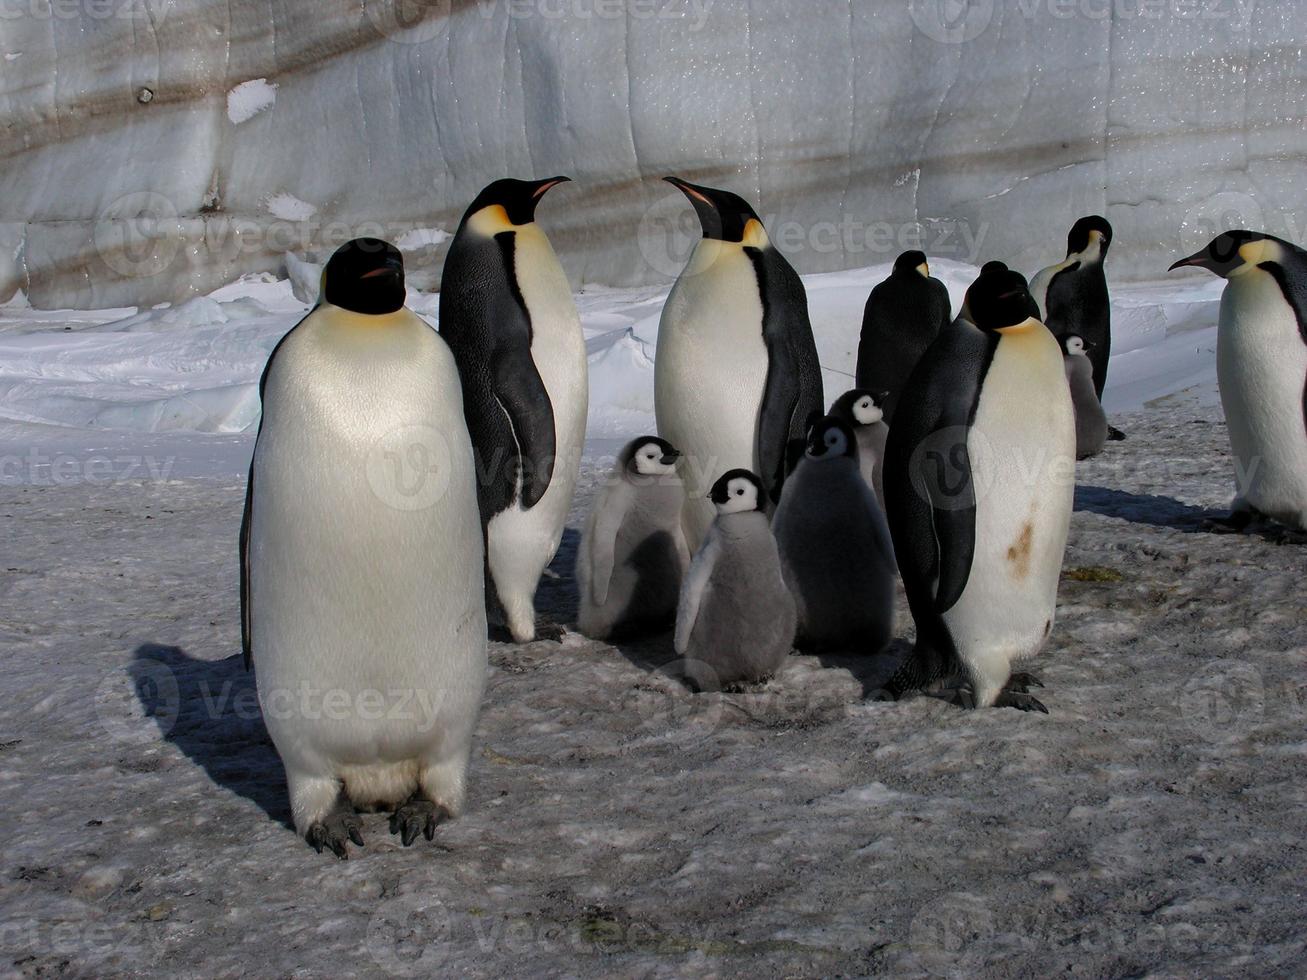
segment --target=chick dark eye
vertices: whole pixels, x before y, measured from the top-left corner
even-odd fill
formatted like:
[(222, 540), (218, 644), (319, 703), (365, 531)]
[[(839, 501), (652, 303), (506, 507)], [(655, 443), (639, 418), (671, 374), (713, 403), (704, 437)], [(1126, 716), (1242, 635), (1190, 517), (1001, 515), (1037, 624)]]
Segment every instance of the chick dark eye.
[(742, 489), (735, 491), (736, 495), (737, 495), (743, 496), (744, 492)]

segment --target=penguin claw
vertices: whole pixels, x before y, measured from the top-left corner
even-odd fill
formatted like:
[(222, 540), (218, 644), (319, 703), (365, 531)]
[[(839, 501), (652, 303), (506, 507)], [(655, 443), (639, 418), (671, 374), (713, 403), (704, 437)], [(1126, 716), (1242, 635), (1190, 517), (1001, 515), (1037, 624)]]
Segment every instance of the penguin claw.
[(1245, 511), (1236, 511), (1224, 517), (1207, 518), (1203, 520), (1202, 527), (1209, 532), (1217, 534), (1233, 534), (1244, 533), (1252, 522), (1252, 515)]
[(1027, 672), (1018, 672), (1011, 675), (1005, 689), (1006, 690), (1024, 694), (1028, 692), (1031, 687), (1044, 688), (1044, 683), (1036, 676)]
[(1124, 441), (1128, 438), (1125, 433), (1113, 426), (1109, 425), (1108, 428), (1108, 441)]
[(338, 810), (329, 814), (322, 820), (311, 825), (305, 835), (306, 841), (320, 854), (327, 848), (341, 860), (348, 860), (347, 839), (358, 846), (365, 846), (357, 816), (352, 811)]
[(1049, 714), (1047, 707), (1037, 699), (1025, 693), (1009, 689), (1005, 689), (997, 698), (994, 703), (994, 707), (1009, 707), (1028, 712), (1037, 711), (1045, 714)]
[(450, 815), (444, 808), (429, 800), (415, 798), (408, 801), (396, 810), (390, 818), (390, 833), (400, 835), (402, 844), (406, 847), (410, 846), (421, 833), (429, 842), (434, 839), (436, 827)]
[(561, 643), (566, 635), (566, 629), (560, 625), (548, 622), (542, 622), (537, 624), (535, 638), (536, 641), (544, 641)]

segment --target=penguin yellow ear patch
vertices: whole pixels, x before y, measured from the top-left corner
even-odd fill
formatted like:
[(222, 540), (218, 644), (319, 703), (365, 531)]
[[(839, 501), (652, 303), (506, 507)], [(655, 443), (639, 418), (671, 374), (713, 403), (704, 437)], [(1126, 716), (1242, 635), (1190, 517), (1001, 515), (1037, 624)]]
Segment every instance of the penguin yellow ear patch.
[(743, 233), (741, 244), (754, 247), (764, 247), (769, 244), (769, 239), (762, 222), (755, 218), (750, 218), (746, 224)]

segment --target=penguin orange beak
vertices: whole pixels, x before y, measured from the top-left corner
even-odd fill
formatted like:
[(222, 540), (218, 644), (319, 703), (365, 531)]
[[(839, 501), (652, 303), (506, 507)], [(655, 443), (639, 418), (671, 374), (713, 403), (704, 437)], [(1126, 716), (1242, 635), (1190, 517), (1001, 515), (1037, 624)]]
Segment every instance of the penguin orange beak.
[(1194, 267), (1206, 269), (1211, 271), (1212, 265), (1210, 260), (1205, 250), (1177, 261), (1170, 266), (1168, 271), (1172, 271), (1184, 267)]
[(680, 178), (673, 176), (666, 176), (664, 180), (680, 190), (692, 201), (697, 201), (715, 210), (717, 205), (704, 193), (702, 189)]
[(562, 183), (571, 182), (571, 178), (561, 175), (543, 181), (536, 187), (532, 193), (533, 200), (539, 201), (548, 191)]

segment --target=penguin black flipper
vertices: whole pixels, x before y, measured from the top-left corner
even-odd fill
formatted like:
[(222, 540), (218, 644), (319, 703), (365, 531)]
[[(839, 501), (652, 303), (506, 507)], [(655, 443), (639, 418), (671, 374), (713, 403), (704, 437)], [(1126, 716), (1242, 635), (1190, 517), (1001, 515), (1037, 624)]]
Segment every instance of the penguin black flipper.
[[(556, 453), (555, 418), (547, 390), (530, 353), (533, 333), (530, 315), (514, 274), (516, 234), (508, 230), (482, 242), (468, 242), (451, 251), (442, 277), (449, 295), (442, 297), (441, 333), (456, 358), (462, 383), (466, 418), (478, 468), (478, 496), (483, 524), (518, 500), (518, 474), (522, 477), (519, 502), (528, 510), (542, 499), (551, 481)], [(472, 328), (486, 322), (498, 325), (494, 337)]]
[(820, 365), (809, 319), (806, 294), (798, 274), (774, 247), (744, 249), (754, 265), (763, 306), (762, 333), (770, 360), (759, 415), (757, 452), (760, 471), (771, 502), (778, 503), (785, 480), (802, 453), (809, 427), (824, 415), (824, 398)]
[[(1288, 304), (1293, 311), (1298, 324), (1301, 338), (1307, 345), (1307, 252), (1284, 241), (1287, 247), (1287, 258), (1298, 260), (1281, 263), (1269, 262), (1263, 263), (1258, 266), (1274, 278)], [(1304, 383), (1303, 408), (1304, 425), (1307, 429), (1307, 382)]]
[(884, 480), (886, 507), (897, 559), (918, 633), (916, 650), (890, 684), (894, 695), (929, 683), (958, 665), (957, 651), (942, 617), (959, 599), (968, 583), (975, 547), (976, 501), (966, 440), (974, 418), (982, 384), (998, 340), (960, 319), (931, 345), (908, 381), (887, 441)]
[(247, 489), (239, 540), (241, 625), (243, 662), (247, 671), (251, 669), (253, 661), (251, 633), (251, 601), (249, 547), (251, 528), (253, 492), (253, 464), (247, 480)]

